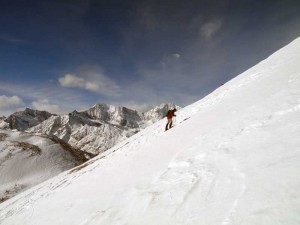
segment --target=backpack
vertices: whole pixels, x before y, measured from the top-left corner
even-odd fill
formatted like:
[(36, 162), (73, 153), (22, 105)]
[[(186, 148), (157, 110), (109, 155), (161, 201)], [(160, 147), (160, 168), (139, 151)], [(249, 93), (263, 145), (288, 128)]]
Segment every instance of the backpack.
[(171, 112), (171, 110), (168, 110), (167, 114), (166, 115), (167, 118)]

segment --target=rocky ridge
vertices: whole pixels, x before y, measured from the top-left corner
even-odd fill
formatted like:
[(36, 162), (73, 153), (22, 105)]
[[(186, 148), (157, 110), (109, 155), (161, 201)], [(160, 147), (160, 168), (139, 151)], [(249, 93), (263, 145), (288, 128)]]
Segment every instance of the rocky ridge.
[(169, 103), (167, 104), (162, 104), (144, 113), (124, 107), (105, 104), (96, 104), (89, 109), (82, 112), (73, 111), (72, 113), (60, 116), (54, 115), (37, 125), (26, 130), (26, 132), (54, 136), (64, 141), (72, 146), (85, 152), (88, 159), (103, 152), (136, 133), (142, 129), (158, 121), (163, 118), (169, 109), (173, 109), (174, 107), (181, 108), (173, 104)]
[(16, 129), (20, 131), (24, 131), (27, 129), (37, 125), (49, 118), (53, 115), (56, 115), (45, 111), (34, 110), (29, 108), (27, 108), (23, 111), (19, 111), (14, 113), (8, 117), (3, 120), (8, 123), (10, 129)]

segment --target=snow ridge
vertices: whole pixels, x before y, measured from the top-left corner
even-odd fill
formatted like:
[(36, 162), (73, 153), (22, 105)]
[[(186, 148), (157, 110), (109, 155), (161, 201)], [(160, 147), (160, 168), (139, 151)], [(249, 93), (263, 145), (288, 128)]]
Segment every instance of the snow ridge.
[(162, 131), (166, 122), (160, 120), (84, 164), (66, 172), (31, 189), (5, 202), (0, 205), (0, 223), (4, 225), (19, 224), (35, 224), (48, 225), (52, 224), (107, 225), (123, 224), (138, 225), (168, 224), (177, 225), (251, 225), (255, 224), (266, 225), (298, 225), (300, 221), (299, 213), (300, 209), (300, 179), (299, 170), (300, 150), (300, 117), (299, 110), (300, 88), (298, 84), (300, 80), (300, 38), (262, 62), (229, 82), (202, 100), (178, 111), (175, 127), (166, 132)]
[(0, 202), (4, 201), (20, 192), (25, 190), (54, 176), (81, 163), (82, 161), (73, 156), (63, 145), (46, 137), (36, 136), (19, 132), (6, 130), (0, 130), (0, 175), (1, 179), (0, 194)]
[(37, 125), (53, 115), (55, 115), (45, 111), (34, 110), (27, 108), (23, 111), (16, 112), (14, 113), (4, 120), (5, 122), (9, 123), (10, 130), (11, 129), (16, 129), (20, 131), (23, 131), (29, 128)]
[(49, 135), (53, 135), (63, 140), (72, 146), (81, 150), (87, 153), (87, 159), (105, 151), (121, 141), (125, 140), (142, 129), (154, 123), (163, 118), (168, 110), (177, 107), (173, 104), (168, 103), (166, 104), (162, 104), (145, 113), (141, 113), (124, 107), (105, 104), (97, 104), (85, 111), (81, 112), (75, 111), (67, 115), (59, 116), (53, 116), (36, 126), (26, 130), (26, 132)]

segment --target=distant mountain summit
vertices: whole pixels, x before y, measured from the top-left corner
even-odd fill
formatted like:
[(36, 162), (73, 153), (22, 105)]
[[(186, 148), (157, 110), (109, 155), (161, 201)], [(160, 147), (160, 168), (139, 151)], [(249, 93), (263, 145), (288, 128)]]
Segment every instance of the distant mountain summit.
[(48, 179), (64, 171), (84, 162), (84, 158), (80, 156), (80, 151), (73, 148), (69, 145), (61, 142), (55, 138), (30, 134), (17, 131), (5, 130), (0, 130), (0, 175), (1, 179), (0, 192), (0, 203), (27, 189)]
[[(176, 126), (166, 133), (163, 129), (166, 121), (162, 120), (147, 128), (95, 158), (56, 177), (0, 205), (0, 225), (20, 224), (25, 225), (37, 224), (41, 225), (64, 224), (81, 225), (126, 225), (167, 225), (234, 225), (299, 225), (300, 199), (300, 138), (300, 37), (298, 39), (250, 69), (223, 85), (207, 96), (177, 112)], [(122, 132), (121, 126), (105, 123), (94, 116), (94, 121), (101, 123), (100, 127), (79, 125), (77, 129), (87, 128), (88, 136), (82, 135), (96, 145), (103, 140), (98, 138), (94, 130), (105, 126), (114, 127)], [(152, 115), (141, 121), (151, 121)], [(153, 110), (153, 116), (161, 110)], [(115, 114), (122, 114), (117, 109)], [(32, 153), (27, 150), (26, 154)]]
[(86, 114), (92, 119), (98, 120), (104, 123), (130, 128), (139, 128), (139, 123), (142, 121), (141, 114), (135, 110), (130, 109), (122, 106), (116, 106), (105, 104), (96, 104), (91, 108), (83, 112), (84, 113)]
[(82, 112), (73, 111), (73, 112), (66, 115), (58, 116), (52, 116), (35, 126), (26, 130), (26, 132), (55, 136), (76, 148), (81, 150), (86, 153), (86, 158), (88, 159), (103, 152), (136, 133), (142, 129), (158, 121), (163, 118), (169, 109), (181, 108), (170, 103), (162, 104), (144, 113), (121, 106), (115, 106), (107, 104), (96, 104), (89, 109)]
[(23, 111), (15, 112), (3, 121), (8, 122), (10, 130), (11, 129), (16, 129), (20, 131), (24, 131), (29, 128), (30, 128), (39, 124), (45, 120), (49, 118), (53, 115), (55, 115), (56, 114), (52, 114), (46, 111), (42, 111), (30, 109), (31, 108), (27, 108)]
[(9, 127), (9, 123), (5, 122), (6, 117), (5, 116), (1, 116), (3, 117), (0, 117), (0, 129), (8, 129)]
[(145, 113), (143, 113), (143, 120), (146, 121), (151, 124), (156, 122), (165, 117), (168, 111), (168, 110), (177, 108), (177, 110), (181, 108), (181, 107), (174, 105), (176, 104), (170, 103), (164, 103), (151, 109)]
[(92, 119), (98, 120), (104, 123), (107, 123), (113, 125), (130, 128), (139, 128), (144, 127), (144, 124), (151, 124), (156, 122), (165, 117), (168, 110), (176, 108), (179, 109), (181, 108), (172, 103), (164, 103), (160, 105), (153, 108), (146, 112), (138, 112), (137, 110), (133, 110), (122, 106), (116, 106), (105, 104), (96, 104), (91, 108), (83, 112), (88, 115)]
[[(82, 112), (74, 111), (64, 115), (57, 115), (44, 111), (35, 110), (27, 108), (23, 111), (16, 112), (6, 118), (0, 116), (0, 176), (3, 182), (0, 188), (0, 203), (29, 188), (54, 176), (63, 171), (78, 165), (103, 152), (136, 133), (147, 126), (163, 118), (168, 110), (175, 107), (174, 104), (162, 104), (144, 113), (124, 107), (105, 104), (96, 104), (92, 107)], [(22, 132), (12, 131), (9, 129), (16, 129)]]

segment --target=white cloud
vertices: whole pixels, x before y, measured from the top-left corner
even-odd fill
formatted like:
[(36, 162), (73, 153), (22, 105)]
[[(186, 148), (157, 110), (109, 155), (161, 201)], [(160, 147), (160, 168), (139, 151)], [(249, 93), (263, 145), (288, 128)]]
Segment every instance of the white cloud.
[(9, 96), (2, 95), (1, 97), (0, 95), (0, 108), (8, 108), (18, 106), (22, 104), (23, 104), (23, 102), (21, 98), (17, 96), (13, 96), (9, 97)]
[(64, 76), (59, 78), (59, 82), (61, 86), (65, 87), (76, 88), (80, 88), (107, 96), (120, 96), (121, 90), (119, 86), (111, 79), (102, 73), (100, 72), (93, 72), (87, 71), (89, 72), (84, 72), (79, 75), (69, 74), (64, 75)]
[(221, 20), (217, 20), (215, 21), (211, 21), (206, 23), (201, 26), (200, 30), (200, 34), (207, 40), (211, 39), (214, 34), (222, 27), (222, 22)]
[(85, 80), (82, 78), (80, 78), (75, 75), (70, 74), (66, 74), (66, 75), (60, 78), (59, 79), (59, 84), (60, 82), (61, 86), (66, 87), (75, 87), (84, 88), (85, 84)]
[(129, 101), (125, 102), (116, 102), (118, 103), (114, 102), (111, 104), (116, 105), (118, 105), (126, 107), (130, 109), (136, 110), (140, 112), (145, 112), (149, 110), (153, 106), (149, 105), (151, 104), (139, 103), (135, 101)]
[(179, 59), (181, 56), (180, 54), (176, 53), (171, 55), (173, 56), (172, 57)]
[(44, 110), (50, 112), (50, 113), (61, 114), (62, 110), (60, 107), (60, 106), (54, 104), (50, 104), (48, 100), (49, 99), (43, 99), (41, 100), (40, 100), (32, 102), (32, 105), (34, 109), (40, 110)]
[(16, 44), (21, 43), (26, 43), (26, 41), (22, 39), (18, 38), (8, 34), (5, 34), (1, 33), (0, 36), (0, 40), (3, 40), (10, 43), (18, 43)]
[(173, 53), (175, 54), (171, 54), (163, 57), (161, 61), (162, 62), (160, 62), (163, 67), (170, 66), (174, 66), (175, 63), (176, 65), (179, 61), (181, 57), (182, 56), (178, 53)]
[(58, 100), (64, 105), (68, 104), (71, 102), (85, 102), (86, 100), (79, 93), (73, 90), (69, 89), (61, 88), (60, 86), (48, 82), (43, 84), (36, 85), (20, 83), (15, 82), (13, 83), (0, 83), (0, 91), (5, 93), (9, 93), (11, 95), (15, 95), (20, 96), (24, 99), (32, 99), (32, 101), (36, 100), (37, 99), (47, 99), (53, 102)]
[[(40, 103), (43, 99), (47, 99), (49, 103), (48, 105), (53, 105), (52, 107), (48, 107), (44, 106), (44, 108), (41, 107), (41, 103), (39, 104), (40, 108), (38, 109), (48, 111), (52, 113), (60, 114), (64, 114), (72, 111), (76, 109), (77, 111), (83, 110), (96, 103), (92, 100), (88, 98), (90, 97), (79, 92), (75, 89), (68, 89), (64, 88), (57, 84), (57, 82), (53, 83), (47, 81), (47, 82), (38, 85), (19, 83), (16, 82), (12, 83), (5, 83), (0, 82), (0, 93), (8, 93), (5, 95), (14, 96), (12, 95), (20, 96), (24, 102), (17, 106), (5, 109), (0, 104), (0, 115), (8, 115), (14, 112), (25, 109), (24, 108), (20, 109), (20, 107), (25, 107), (34, 108), (32, 102)], [(59, 108), (55, 107), (56, 104)]]

